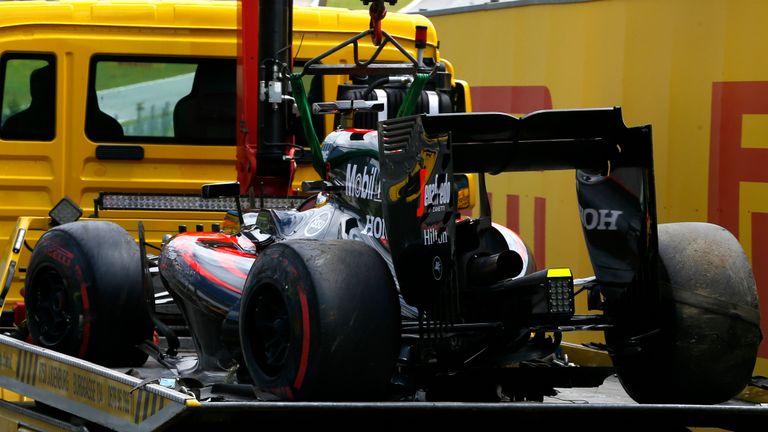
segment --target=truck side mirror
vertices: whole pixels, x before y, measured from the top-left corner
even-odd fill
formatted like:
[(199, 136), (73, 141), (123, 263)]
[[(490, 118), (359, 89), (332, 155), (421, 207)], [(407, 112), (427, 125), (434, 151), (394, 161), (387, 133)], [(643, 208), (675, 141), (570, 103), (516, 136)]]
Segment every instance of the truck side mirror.
[(233, 197), (235, 202), (239, 222), (241, 227), (245, 225), (243, 215), (242, 207), (240, 201), (240, 186), (239, 182), (224, 182), (220, 183), (216, 183), (203, 185), (202, 188), (201, 194), (203, 198)]

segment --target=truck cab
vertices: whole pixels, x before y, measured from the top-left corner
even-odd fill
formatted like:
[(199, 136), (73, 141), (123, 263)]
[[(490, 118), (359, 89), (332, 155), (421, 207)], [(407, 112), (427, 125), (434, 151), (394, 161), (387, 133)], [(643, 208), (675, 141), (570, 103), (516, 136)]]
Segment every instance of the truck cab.
[[(147, 241), (159, 244), (162, 234), (178, 227), (221, 222), (222, 212), (203, 212), (173, 207), (171, 198), (156, 198), (161, 195), (199, 195), (201, 184), (234, 180), (237, 133), (245, 133), (236, 120), (238, 55), (242, 48), (238, 43), (238, 1), (203, 2), (186, 0), (172, 2), (140, 1), (61, 1), (0, 2), (0, 249), (5, 250), (17, 231), (13, 229), (19, 216), (44, 216), (66, 196), (88, 216), (98, 211), (100, 191), (125, 196), (156, 194), (155, 210), (149, 213), (140, 206), (121, 205), (113, 214), (122, 218), (164, 221), (156, 232), (148, 228)], [(297, 66), (353, 36), (368, 25), (369, 12), (332, 8), (294, 8), (292, 58)], [(415, 27), (427, 28), (426, 60), (440, 66), (447, 86), (440, 90), (443, 110), (462, 111), (469, 109), (468, 85), (454, 79), (453, 66), (439, 55), (434, 27), (425, 17), (389, 13), (385, 29), (415, 56)], [(311, 101), (360, 96), (367, 84), (334, 75), (307, 79), (306, 86)], [(318, 178), (310, 163), (310, 151), (298, 132), (295, 172), (286, 195), (300, 196), (301, 181)], [(12, 281), (7, 299), (13, 303), (21, 299), (23, 272), (0, 274), (0, 282)], [(337, 126), (338, 117), (320, 114), (314, 119), (318, 136), (324, 136)], [(343, 50), (327, 56), (328, 63), (352, 63), (352, 50)], [(375, 49), (370, 40), (361, 40), (359, 46), (360, 57), (370, 56)], [(399, 59), (401, 54), (389, 45), (379, 56), (382, 61)], [(359, 118), (357, 123), (373, 127), (378, 118)], [(395, 90), (375, 91), (369, 99), (383, 98)], [(37, 240), (32, 230), (26, 239), (31, 246)], [(427, 101), (421, 111), (438, 110)], [(397, 105), (390, 99), (390, 112)]]

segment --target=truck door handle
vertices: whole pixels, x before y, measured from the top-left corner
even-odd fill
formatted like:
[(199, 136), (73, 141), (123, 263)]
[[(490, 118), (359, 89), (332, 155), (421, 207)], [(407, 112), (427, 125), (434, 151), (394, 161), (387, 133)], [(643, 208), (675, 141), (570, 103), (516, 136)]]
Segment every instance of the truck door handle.
[(144, 151), (143, 147), (135, 145), (98, 145), (96, 149), (96, 158), (99, 160), (142, 160), (144, 157)]

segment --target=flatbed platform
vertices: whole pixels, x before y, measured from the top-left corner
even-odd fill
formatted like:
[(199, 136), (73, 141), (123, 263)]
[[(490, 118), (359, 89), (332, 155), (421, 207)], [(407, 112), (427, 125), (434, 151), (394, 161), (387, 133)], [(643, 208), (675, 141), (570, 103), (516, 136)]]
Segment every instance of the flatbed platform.
[[(375, 402), (284, 402), (259, 399), (259, 395), (241, 391), (245, 386), (231, 386), (236, 391), (192, 391), (159, 380), (159, 367), (113, 370), (0, 335), (0, 386), (31, 398), (36, 402), (0, 403), (0, 418), (26, 418), (40, 422), (35, 430), (77, 430), (81, 426), (99, 426), (109, 430), (132, 431), (167, 430), (210, 430), (247, 424), (261, 427), (312, 426), (323, 424), (345, 429), (374, 427), (378, 430), (444, 426), (454, 428), (460, 424), (526, 424), (594, 430), (685, 430), (689, 427), (714, 427), (729, 430), (753, 430), (756, 424), (768, 424), (768, 405), (736, 401), (714, 406), (686, 405), (641, 405), (633, 402), (624, 392), (615, 376), (610, 376), (597, 388), (559, 388), (556, 396), (545, 398), (544, 402), (496, 402), (492, 403), (401, 401)], [(147, 377), (151, 370), (158, 376)]]

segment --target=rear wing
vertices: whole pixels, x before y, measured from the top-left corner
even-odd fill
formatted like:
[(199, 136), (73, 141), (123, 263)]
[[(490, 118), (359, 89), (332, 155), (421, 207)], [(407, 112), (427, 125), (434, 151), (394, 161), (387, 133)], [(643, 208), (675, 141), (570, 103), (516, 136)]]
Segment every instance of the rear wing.
[(539, 111), (521, 118), (501, 113), (474, 113), (423, 115), (385, 121), (379, 125), (379, 147), (384, 196), (383, 207), (394, 265), (401, 291), (408, 303), (425, 307), (432, 291), (450, 292), (448, 274), (455, 250), (456, 198), (452, 182), (454, 172), (499, 174), (504, 172), (576, 169), (576, 189), (582, 225), (594, 270), (599, 282), (608, 285), (655, 282), (657, 246), (656, 217), (651, 126), (625, 127), (620, 108), (599, 109)]
[(422, 120), (425, 133), (431, 136), (450, 132), (454, 158), (454, 171), (459, 172), (474, 172), (497, 173), (501, 172), (568, 169), (583, 169), (607, 171), (620, 167), (652, 167), (650, 126), (628, 128), (624, 125), (620, 108), (560, 110), (538, 111), (521, 118), (502, 113), (463, 113), (424, 116)]

